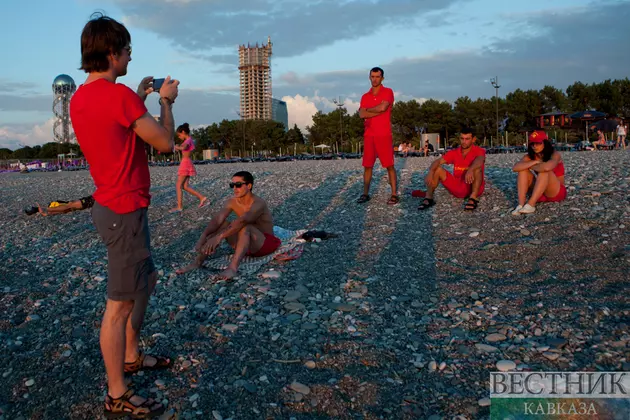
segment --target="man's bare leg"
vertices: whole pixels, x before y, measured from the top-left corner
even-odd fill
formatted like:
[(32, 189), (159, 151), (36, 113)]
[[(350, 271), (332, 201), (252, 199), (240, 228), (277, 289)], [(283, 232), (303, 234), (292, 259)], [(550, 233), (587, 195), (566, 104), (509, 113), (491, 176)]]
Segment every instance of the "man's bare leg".
[(109, 395), (114, 398), (118, 398), (128, 390), (124, 380), (124, 364), (126, 340), (126, 326), (134, 305), (134, 301), (116, 301), (108, 299), (102, 321), (100, 335), (100, 345), (107, 375), (108, 389)]
[(474, 177), (471, 190), (470, 198), (477, 199), (478, 199), (479, 192), (483, 179), (482, 175), (481, 168), (478, 168), (473, 171)]
[(231, 279), (237, 275), (238, 271), (238, 267), (242, 259), (248, 252), (255, 253), (261, 249), (265, 241), (265, 237), (263, 233), (255, 227), (248, 225), (241, 229), (238, 234), (235, 250), (235, 252), (228, 268), (219, 274), (219, 278), (227, 280)]
[(425, 179), (425, 183), (427, 187), (426, 196), (427, 199), (433, 199), (433, 195), (435, 190), (441, 181), (442, 183), (446, 178), (446, 171), (440, 166), (439, 166), (433, 170), (431, 170)]
[[(192, 271), (201, 267), (204, 261), (207, 259), (208, 255), (204, 254), (201, 250), (197, 252), (194, 262), (176, 270), (176, 274), (179, 275)], [(215, 232), (211, 232), (206, 236), (205, 240), (207, 240), (216, 234), (222, 232), (230, 224), (225, 220), (222, 225)], [(233, 243), (229, 240), (233, 238), (227, 238), (228, 242), (232, 245)]]
[(387, 168), (388, 174), (388, 178), (391, 189), (391, 194), (393, 195), (397, 195), (397, 177), (395, 169), (393, 165)]
[(369, 195), (369, 190), (371, 182), (372, 177), (373, 169), (372, 167), (364, 167), (364, 179), (363, 194), (365, 195)]
[[(157, 270), (149, 275), (149, 283), (146, 295), (134, 301), (132, 312), (128, 319), (126, 326), (125, 364), (135, 362), (138, 358), (140, 353), (139, 348), (139, 340), (141, 328), (143, 323), (150, 296), (153, 292), (157, 281)], [(144, 361), (144, 366), (152, 366), (158, 361), (155, 358), (147, 355)]]
[(209, 256), (201, 252), (198, 252), (195, 257), (195, 258), (194, 262), (176, 270), (176, 274), (179, 275), (195, 270), (201, 267), (203, 263), (206, 259)]

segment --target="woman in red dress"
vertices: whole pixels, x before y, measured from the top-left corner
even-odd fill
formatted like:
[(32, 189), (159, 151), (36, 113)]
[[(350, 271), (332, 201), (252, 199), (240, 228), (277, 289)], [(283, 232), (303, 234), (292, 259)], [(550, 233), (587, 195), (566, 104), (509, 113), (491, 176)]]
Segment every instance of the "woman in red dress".
[(182, 159), (178, 171), (178, 177), (176, 185), (177, 199), (177, 207), (171, 210), (171, 212), (179, 212), (183, 211), (183, 204), (182, 202), (183, 190), (195, 196), (200, 200), (199, 207), (203, 207), (208, 202), (208, 198), (199, 193), (189, 186), (189, 180), (191, 176), (196, 176), (197, 174), (190, 155), (195, 148), (194, 142), (190, 135), (189, 123), (184, 123), (177, 128), (176, 133), (176, 137), (183, 142), (179, 145), (175, 144), (175, 150), (182, 152)]

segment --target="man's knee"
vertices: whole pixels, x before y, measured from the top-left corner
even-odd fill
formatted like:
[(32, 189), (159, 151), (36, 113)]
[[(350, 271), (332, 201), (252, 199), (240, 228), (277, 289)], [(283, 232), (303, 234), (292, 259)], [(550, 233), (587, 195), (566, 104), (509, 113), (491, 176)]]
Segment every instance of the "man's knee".
[(134, 307), (134, 301), (119, 301), (108, 299), (106, 309), (106, 315), (111, 318), (116, 319), (127, 319), (131, 313)]
[(251, 227), (248, 225), (247, 225), (242, 228), (241, 229), (238, 234), (239, 236), (239, 238), (245, 236), (249, 236), (251, 233)]

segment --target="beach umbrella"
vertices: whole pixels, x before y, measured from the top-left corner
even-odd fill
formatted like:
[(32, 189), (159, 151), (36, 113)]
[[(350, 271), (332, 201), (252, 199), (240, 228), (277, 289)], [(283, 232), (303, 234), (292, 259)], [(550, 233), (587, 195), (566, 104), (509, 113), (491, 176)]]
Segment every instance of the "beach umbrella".
[(593, 123), (590, 125), (590, 129), (595, 131), (596, 130), (600, 130), (607, 133), (610, 132), (614, 132), (619, 124), (619, 122), (615, 120), (605, 119), (606, 120), (601, 120)]
[(606, 117), (608, 115), (605, 113), (594, 110), (586, 110), (588, 111), (583, 111), (574, 113), (569, 116), (569, 118), (574, 119), (582, 120), (583, 121), (601, 119)]
[[(585, 111), (577, 112), (570, 115), (569, 118), (584, 121), (589, 121), (606, 118), (607, 114), (605, 113), (594, 110), (587, 110)], [(583, 140), (588, 140), (588, 124), (585, 123), (585, 139)]]

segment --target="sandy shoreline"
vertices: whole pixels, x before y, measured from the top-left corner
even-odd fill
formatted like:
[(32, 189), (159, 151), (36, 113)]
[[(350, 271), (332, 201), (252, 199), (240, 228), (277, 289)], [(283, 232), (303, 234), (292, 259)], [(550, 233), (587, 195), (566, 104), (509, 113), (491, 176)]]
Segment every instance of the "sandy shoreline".
[[(147, 372), (132, 379), (142, 393), (167, 400), (182, 418), (211, 418), (214, 410), (224, 418), (427, 418), (431, 416), (489, 418), (489, 409), (478, 402), (488, 396), (488, 377), (498, 360), (512, 360), (522, 370), (630, 370), (630, 316), (628, 271), (630, 267), (630, 151), (564, 153), (569, 197), (565, 202), (544, 204), (531, 216), (515, 218), (508, 214), (515, 201), (515, 175), (509, 170), (520, 155), (489, 155), (485, 169), (489, 182), (477, 212), (464, 214), (460, 202), (439, 189), (436, 206), (427, 212), (417, 212), (418, 200), (405, 195), (400, 206), (386, 206), (389, 190), (384, 169), (375, 170), (371, 201), (365, 206), (354, 204), (363, 187), (360, 160), (200, 165), (193, 187), (209, 197), (214, 205), (198, 210), (191, 196), (185, 196), (185, 211), (181, 216), (167, 213), (175, 204), (175, 168), (151, 168), (153, 201), (149, 213), (155, 262), (160, 270), (160, 285), (147, 313), (144, 334), (146, 347), (176, 358), (174, 369), (161, 373)], [(98, 348), (98, 328), (103, 308), (106, 272), (105, 251), (86, 212), (47, 218), (23, 216), (20, 209), (35, 202), (77, 198), (93, 192), (88, 171), (55, 173), (7, 174), (0, 177), (0, 312), (0, 372), (4, 386), (0, 391), (0, 418), (97, 418), (100, 414), (105, 378)], [(316, 228), (339, 233), (339, 238), (308, 245), (300, 260), (267, 266), (283, 273), (279, 279), (243, 277), (233, 284), (211, 284), (208, 269), (175, 278), (173, 270), (186, 262), (210, 211), (231, 193), (227, 185), (231, 174), (244, 168), (256, 176), (254, 191), (269, 201), (276, 224), (288, 229)], [(419, 186), (432, 158), (396, 159), (401, 189)], [(295, 301), (304, 306), (296, 310), (284, 306)]]

